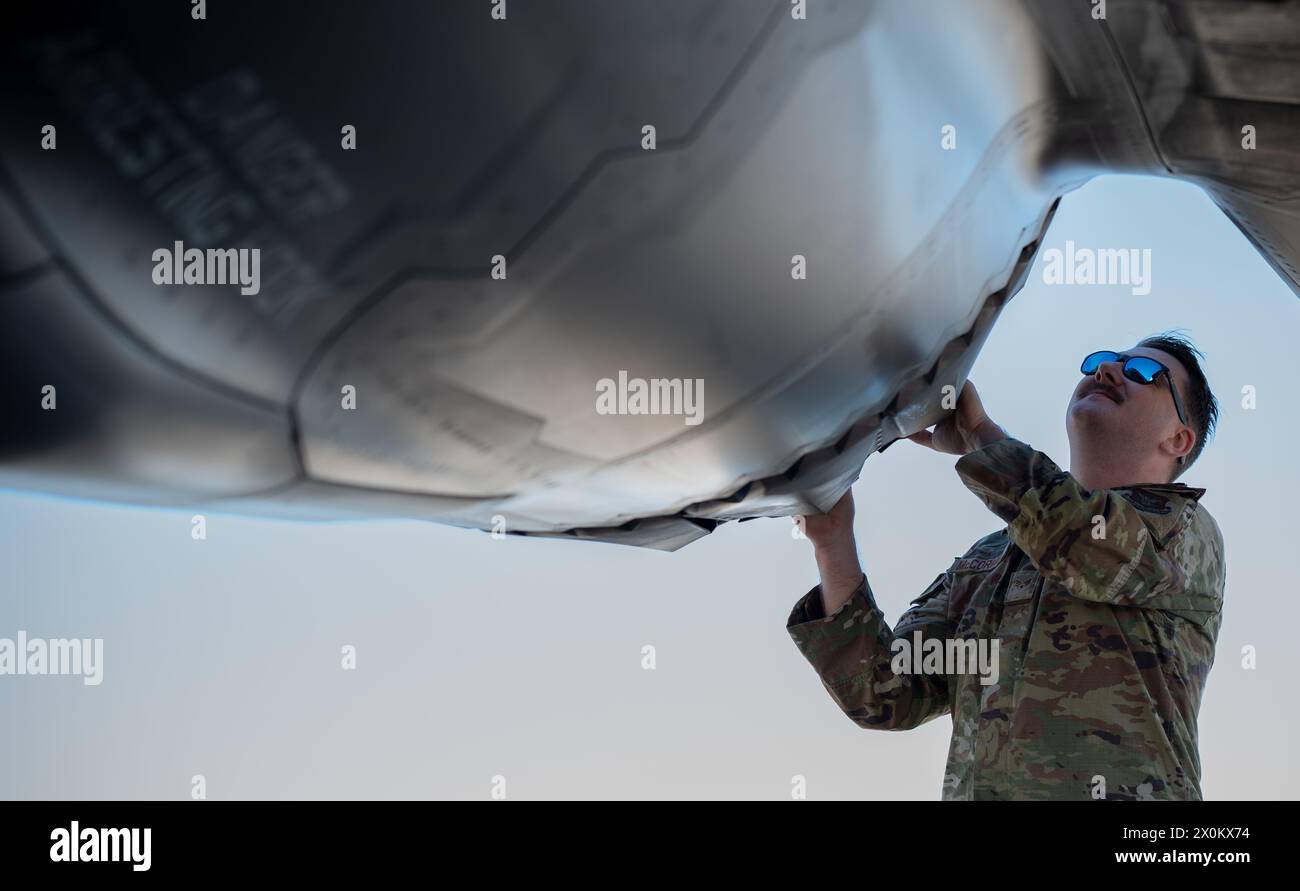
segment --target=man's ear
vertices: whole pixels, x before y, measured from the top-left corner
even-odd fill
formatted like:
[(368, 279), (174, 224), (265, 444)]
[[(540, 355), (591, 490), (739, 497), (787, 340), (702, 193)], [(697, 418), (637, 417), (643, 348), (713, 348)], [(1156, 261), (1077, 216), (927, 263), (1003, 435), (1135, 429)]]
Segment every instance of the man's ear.
[(1196, 441), (1196, 435), (1187, 425), (1180, 425), (1178, 431), (1166, 440), (1162, 444), (1176, 460), (1179, 465), (1184, 465), (1189, 458)]

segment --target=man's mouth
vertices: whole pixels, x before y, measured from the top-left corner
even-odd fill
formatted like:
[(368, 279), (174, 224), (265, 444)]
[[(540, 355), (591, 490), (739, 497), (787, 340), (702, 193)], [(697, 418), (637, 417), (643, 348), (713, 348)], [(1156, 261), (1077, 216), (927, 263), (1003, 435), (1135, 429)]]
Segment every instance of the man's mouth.
[(1096, 395), (1103, 396), (1116, 404), (1120, 404), (1120, 400), (1114, 392), (1104, 388), (1095, 388), (1087, 393), (1084, 398)]

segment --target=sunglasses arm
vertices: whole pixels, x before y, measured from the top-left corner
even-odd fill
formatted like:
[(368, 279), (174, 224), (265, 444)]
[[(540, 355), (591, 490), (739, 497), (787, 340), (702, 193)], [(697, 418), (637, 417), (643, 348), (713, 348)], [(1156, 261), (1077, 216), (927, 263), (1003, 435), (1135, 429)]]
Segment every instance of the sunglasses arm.
[[(1180, 422), (1186, 426), (1190, 426), (1187, 421), (1184, 407), (1173, 378), (1172, 374), (1166, 372), (1164, 376), (1166, 377)], [(1180, 455), (1176, 460), (1179, 465), (1186, 465), (1186, 455)]]

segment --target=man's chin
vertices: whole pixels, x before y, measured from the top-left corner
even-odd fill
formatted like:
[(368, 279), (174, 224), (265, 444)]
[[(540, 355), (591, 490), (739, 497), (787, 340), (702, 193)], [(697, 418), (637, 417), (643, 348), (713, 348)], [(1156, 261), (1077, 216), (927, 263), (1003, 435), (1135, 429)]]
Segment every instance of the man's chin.
[(1119, 407), (1117, 403), (1102, 394), (1077, 400), (1070, 405), (1067, 420), (1068, 424), (1081, 432), (1090, 432), (1113, 428), (1119, 423), (1118, 414), (1115, 410)]

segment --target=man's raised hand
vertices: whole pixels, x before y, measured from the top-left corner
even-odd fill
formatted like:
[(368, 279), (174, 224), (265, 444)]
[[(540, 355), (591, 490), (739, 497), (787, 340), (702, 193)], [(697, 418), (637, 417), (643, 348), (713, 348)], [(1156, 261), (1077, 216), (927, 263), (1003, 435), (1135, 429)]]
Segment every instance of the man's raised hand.
[(907, 438), (912, 441), (943, 453), (963, 455), (1007, 437), (1005, 431), (988, 417), (973, 382), (967, 379), (959, 395), (955, 411), (934, 425), (933, 430), (921, 430)]

